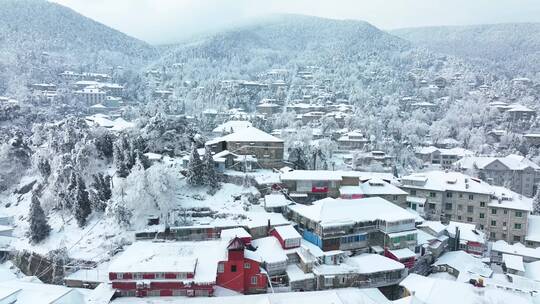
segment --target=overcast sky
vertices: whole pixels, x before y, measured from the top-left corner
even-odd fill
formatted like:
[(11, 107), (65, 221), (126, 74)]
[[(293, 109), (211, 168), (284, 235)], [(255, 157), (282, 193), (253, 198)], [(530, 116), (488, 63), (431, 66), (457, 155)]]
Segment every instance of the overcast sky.
[(365, 20), (382, 29), (390, 29), (434, 25), (452, 25), (519, 22), (540, 22), (540, 0), (534, 0), (50, 0), (69, 7), (86, 16), (133, 36), (151, 43), (171, 43), (201, 33), (212, 31), (269, 14), (276, 13), (294, 13), (341, 19), (352, 19)]

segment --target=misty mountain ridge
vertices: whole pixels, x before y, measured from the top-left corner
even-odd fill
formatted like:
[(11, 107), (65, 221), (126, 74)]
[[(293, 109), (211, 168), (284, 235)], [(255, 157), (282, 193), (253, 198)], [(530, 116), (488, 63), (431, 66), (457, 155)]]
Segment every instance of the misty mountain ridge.
[(398, 29), (389, 32), (395, 35), (435, 52), (457, 56), (467, 60), (473, 60), (489, 66), (504, 73), (511, 74), (522, 74), (539, 72), (536, 63), (540, 62), (540, 23), (506, 23), (502, 24), (472, 25), (468, 26), (442, 26)]

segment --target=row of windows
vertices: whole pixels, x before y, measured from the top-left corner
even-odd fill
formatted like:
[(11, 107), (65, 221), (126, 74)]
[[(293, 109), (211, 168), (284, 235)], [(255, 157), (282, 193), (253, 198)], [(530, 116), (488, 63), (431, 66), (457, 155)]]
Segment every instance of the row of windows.
[[(514, 225), (514, 229), (522, 229), (522, 224), (520, 223), (515, 223)], [(490, 222), (491, 226), (497, 226), (497, 221), (493, 220)], [(507, 223), (505, 222), (503, 222), (503, 227), (506, 227), (507, 225)]]
[(368, 236), (364, 234), (360, 235), (358, 235), (343, 237), (341, 239), (341, 243), (351, 243), (363, 241), (367, 240)]
[[(513, 236), (513, 241), (516, 242), (521, 242), (521, 237), (519, 236)], [(494, 232), (490, 232), (490, 238), (492, 239), (496, 239), (496, 233)], [(504, 233), (502, 233), (501, 236), (502, 239), (506, 239), (507, 237), (508, 236)]]
[(409, 234), (411, 235), (404, 236), (400, 236), (391, 238), (391, 241), (394, 243), (399, 243), (403, 241), (414, 241), (415, 239), (415, 234)]

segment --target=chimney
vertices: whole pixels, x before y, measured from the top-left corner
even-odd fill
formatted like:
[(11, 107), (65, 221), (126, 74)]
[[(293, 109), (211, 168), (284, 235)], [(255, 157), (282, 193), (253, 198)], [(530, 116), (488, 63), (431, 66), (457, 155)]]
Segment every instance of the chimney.
[(272, 220), (268, 219), (267, 224), (267, 235), (271, 234), (270, 233), (271, 227), (271, 221)]

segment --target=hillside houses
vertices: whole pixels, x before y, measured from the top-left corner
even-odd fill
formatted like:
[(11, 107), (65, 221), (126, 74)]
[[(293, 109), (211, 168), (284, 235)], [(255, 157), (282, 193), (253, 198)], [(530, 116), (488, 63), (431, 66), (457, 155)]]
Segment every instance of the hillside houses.
[(484, 156), (472, 157), (466, 157), (456, 162), (453, 167), (474, 175), (491, 184), (501, 186), (507, 187), (516, 192), (531, 198), (536, 192), (536, 185), (540, 179), (540, 167), (525, 157), (513, 154), (503, 157), (490, 157)]

